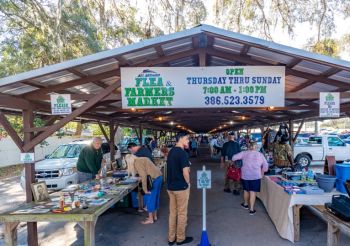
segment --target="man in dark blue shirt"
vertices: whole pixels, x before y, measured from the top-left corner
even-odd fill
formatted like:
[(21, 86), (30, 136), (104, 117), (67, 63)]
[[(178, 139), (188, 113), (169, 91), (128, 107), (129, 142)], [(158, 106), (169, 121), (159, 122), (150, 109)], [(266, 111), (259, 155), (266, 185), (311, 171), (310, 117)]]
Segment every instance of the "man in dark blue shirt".
[(170, 151), (167, 158), (167, 188), (170, 201), (169, 206), (170, 211), (169, 216), (169, 230), (168, 239), (169, 245), (175, 245), (173, 244), (181, 245), (189, 243), (193, 241), (193, 237), (186, 237), (187, 216), (189, 196), (190, 194), (190, 168), (189, 157), (184, 149), (189, 143), (189, 138), (187, 133), (178, 133), (176, 137), (176, 144)]
[[(238, 142), (234, 141), (234, 132), (229, 133), (229, 141), (224, 144), (222, 149), (221, 156), (221, 168), (224, 168), (225, 172), (225, 184), (224, 191), (227, 192), (231, 192), (230, 185), (230, 181), (227, 177), (228, 168), (232, 165), (233, 165), (232, 160), (233, 155), (237, 154), (237, 153), (241, 152), (240, 146)], [(232, 181), (233, 187), (233, 193), (234, 195), (238, 195), (240, 194), (241, 184), (240, 186), (240, 181)]]

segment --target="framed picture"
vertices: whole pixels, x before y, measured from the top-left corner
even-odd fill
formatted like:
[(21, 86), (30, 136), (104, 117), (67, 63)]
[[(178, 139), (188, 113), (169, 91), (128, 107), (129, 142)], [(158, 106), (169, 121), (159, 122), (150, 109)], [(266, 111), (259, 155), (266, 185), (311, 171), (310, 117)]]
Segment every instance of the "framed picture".
[(41, 181), (41, 182), (31, 184), (32, 192), (33, 192), (34, 200), (37, 202), (45, 201), (49, 201), (50, 199), (48, 192), (47, 187), (45, 182)]

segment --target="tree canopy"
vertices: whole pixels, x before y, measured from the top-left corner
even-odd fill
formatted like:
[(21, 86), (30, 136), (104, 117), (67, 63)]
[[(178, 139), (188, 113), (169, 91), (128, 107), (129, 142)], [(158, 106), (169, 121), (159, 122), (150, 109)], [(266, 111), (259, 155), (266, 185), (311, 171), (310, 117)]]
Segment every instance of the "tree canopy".
[(254, 34), (266, 39), (274, 40), (272, 33), (275, 28), (280, 28), (288, 32), (290, 36), (295, 35), (296, 24), (307, 23), (316, 28), (317, 32), (314, 36), (310, 37), (305, 47), (312, 51), (332, 56), (338, 56), (341, 49), (349, 52), (350, 38), (350, 32), (341, 39), (331, 38), (337, 28), (347, 28), (336, 26), (335, 17), (350, 18), (350, 1), (346, 0), (219, 0), (212, 1), (200, 0), (66, 0), (0, 0), (0, 77), (6, 76), (44, 66), (128, 44), (141, 40), (193, 27), (208, 20), (212, 16), (214, 25), (230, 30), (247, 34)]

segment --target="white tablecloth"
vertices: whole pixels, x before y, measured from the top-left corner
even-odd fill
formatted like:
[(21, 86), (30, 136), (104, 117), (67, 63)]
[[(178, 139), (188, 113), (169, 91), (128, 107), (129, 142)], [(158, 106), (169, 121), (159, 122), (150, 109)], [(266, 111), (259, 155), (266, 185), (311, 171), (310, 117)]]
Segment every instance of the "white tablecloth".
[(337, 193), (325, 193), (321, 195), (307, 195), (299, 194), (291, 195), (287, 194), (281, 186), (277, 184), (268, 177), (270, 176), (266, 176), (262, 178), (261, 187), (261, 191), (258, 195), (258, 197), (263, 203), (280, 236), (294, 243), (293, 209), (293, 205), (323, 205), (327, 202), (331, 202), (332, 196)]

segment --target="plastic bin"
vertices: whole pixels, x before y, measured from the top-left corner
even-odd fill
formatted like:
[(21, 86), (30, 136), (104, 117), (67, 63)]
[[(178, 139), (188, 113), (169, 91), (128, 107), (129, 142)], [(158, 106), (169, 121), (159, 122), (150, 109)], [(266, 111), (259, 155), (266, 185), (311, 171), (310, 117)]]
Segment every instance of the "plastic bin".
[(335, 169), (336, 177), (341, 180), (346, 180), (350, 179), (350, 163), (343, 163), (341, 164), (337, 164), (335, 165)]
[(333, 189), (335, 185), (336, 179), (338, 179), (334, 176), (328, 175), (320, 174), (316, 176), (316, 181), (317, 179), (318, 186), (326, 192), (331, 192)]
[(115, 207), (118, 208), (128, 208), (130, 204), (130, 202), (129, 195), (126, 196), (121, 200), (117, 203), (116, 203)]
[(342, 193), (347, 193), (344, 183), (345, 183), (345, 181), (340, 179), (337, 179), (336, 183), (336, 187), (337, 191), (341, 192)]
[(134, 208), (138, 208), (138, 192), (136, 191), (132, 191), (131, 194), (132, 207)]

